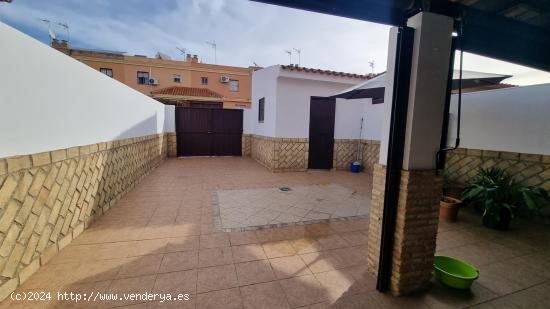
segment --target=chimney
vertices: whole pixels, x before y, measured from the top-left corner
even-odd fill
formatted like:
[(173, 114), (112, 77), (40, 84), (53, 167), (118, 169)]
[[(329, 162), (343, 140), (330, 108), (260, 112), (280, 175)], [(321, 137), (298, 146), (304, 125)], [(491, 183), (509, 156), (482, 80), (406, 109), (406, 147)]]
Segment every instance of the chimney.
[(192, 57), (190, 53), (189, 55), (188, 53), (186, 61), (191, 63), (194, 64), (192, 63), (197, 63), (199, 62), (198, 60), (198, 56), (196, 55), (192, 55)]
[(197, 63), (199, 62), (198, 57), (197, 55), (186, 54), (186, 59), (185, 61), (189, 63)]

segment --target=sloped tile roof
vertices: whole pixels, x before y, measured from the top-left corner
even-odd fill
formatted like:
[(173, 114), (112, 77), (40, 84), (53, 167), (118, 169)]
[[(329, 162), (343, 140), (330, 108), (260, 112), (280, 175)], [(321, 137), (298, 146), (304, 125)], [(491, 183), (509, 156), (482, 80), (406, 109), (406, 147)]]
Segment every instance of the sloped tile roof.
[(222, 95), (209, 89), (205, 88), (185, 87), (177, 86), (169, 87), (157, 90), (151, 91), (151, 95), (162, 95), (177, 96), (194, 97), (213, 98), (222, 99), (223, 97)]
[(375, 76), (371, 74), (365, 75), (350, 73), (327, 70), (317, 69), (312, 68), (300, 67), (296, 65), (280, 65), (283, 70), (303, 72), (322, 74), (329, 75), (337, 76), (354, 78), (363, 79), (369, 79), (373, 77)]

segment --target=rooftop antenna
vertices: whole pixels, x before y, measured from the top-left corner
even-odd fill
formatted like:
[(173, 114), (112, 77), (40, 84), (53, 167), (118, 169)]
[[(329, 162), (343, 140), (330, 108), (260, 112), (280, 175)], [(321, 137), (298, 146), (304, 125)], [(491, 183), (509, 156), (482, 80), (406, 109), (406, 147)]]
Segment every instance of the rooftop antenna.
[(261, 67), (255, 62), (253, 62), (254, 66), (257, 67)]
[(217, 64), (217, 46), (215, 42), (216, 41), (209, 42), (211, 41), (206, 41), (207, 44), (211, 46), (214, 50), (214, 57), (215, 59), (214, 64)]
[(374, 61), (370, 61), (368, 62), (371, 69), (373, 75), (374, 75), (375, 63)]
[(55, 34), (51, 27), (51, 21), (47, 19), (41, 19), (41, 21), (48, 25), (48, 34), (50, 38), (51, 41), (55, 40), (56, 38)]
[(185, 48), (181, 48), (176, 46), (176, 49), (181, 53), (179, 54), (183, 55), (184, 61), (186, 58), (186, 50)]
[(292, 65), (292, 51), (290, 50), (285, 50), (285, 54), (286, 52), (289, 56), (289, 64)]
[(301, 62), (301, 49), (293, 48), (294, 52), (295, 50), (298, 55), (298, 66), (300, 66)]
[(67, 34), (67, 42), (71, 41), (70, 40), (70, 35), (69, 26), (67, 22), (57, 22), (56, 24), (64, 28)]

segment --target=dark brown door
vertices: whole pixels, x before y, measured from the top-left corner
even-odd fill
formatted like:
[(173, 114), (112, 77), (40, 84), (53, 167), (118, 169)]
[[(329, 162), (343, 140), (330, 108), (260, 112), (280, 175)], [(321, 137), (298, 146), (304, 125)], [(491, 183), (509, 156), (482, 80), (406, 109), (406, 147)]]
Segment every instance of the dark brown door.
[(190, 108), (176, 107), (176, 120), (177, 150), (178, 156), (241, 156), (241, 145), (243, 114), (242, 110), (218, 109)]
[(309, 148), (309, 153), (308, 168), (313, 169), (331, 169), (333, 165), (334, 133), (335, 113), (335, 98), (317, 97), (311, 97), (310, 106)]

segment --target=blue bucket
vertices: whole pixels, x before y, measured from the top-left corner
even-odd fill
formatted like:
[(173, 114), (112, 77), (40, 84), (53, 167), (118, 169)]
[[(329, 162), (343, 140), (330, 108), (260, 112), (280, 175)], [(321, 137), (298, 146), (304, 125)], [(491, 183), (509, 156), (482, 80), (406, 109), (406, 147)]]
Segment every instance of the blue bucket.
[(361, 163), (357, 161), (355, 161), (351, 163), (350, 169), (352, 173), (359, 173), (361, 169)]

